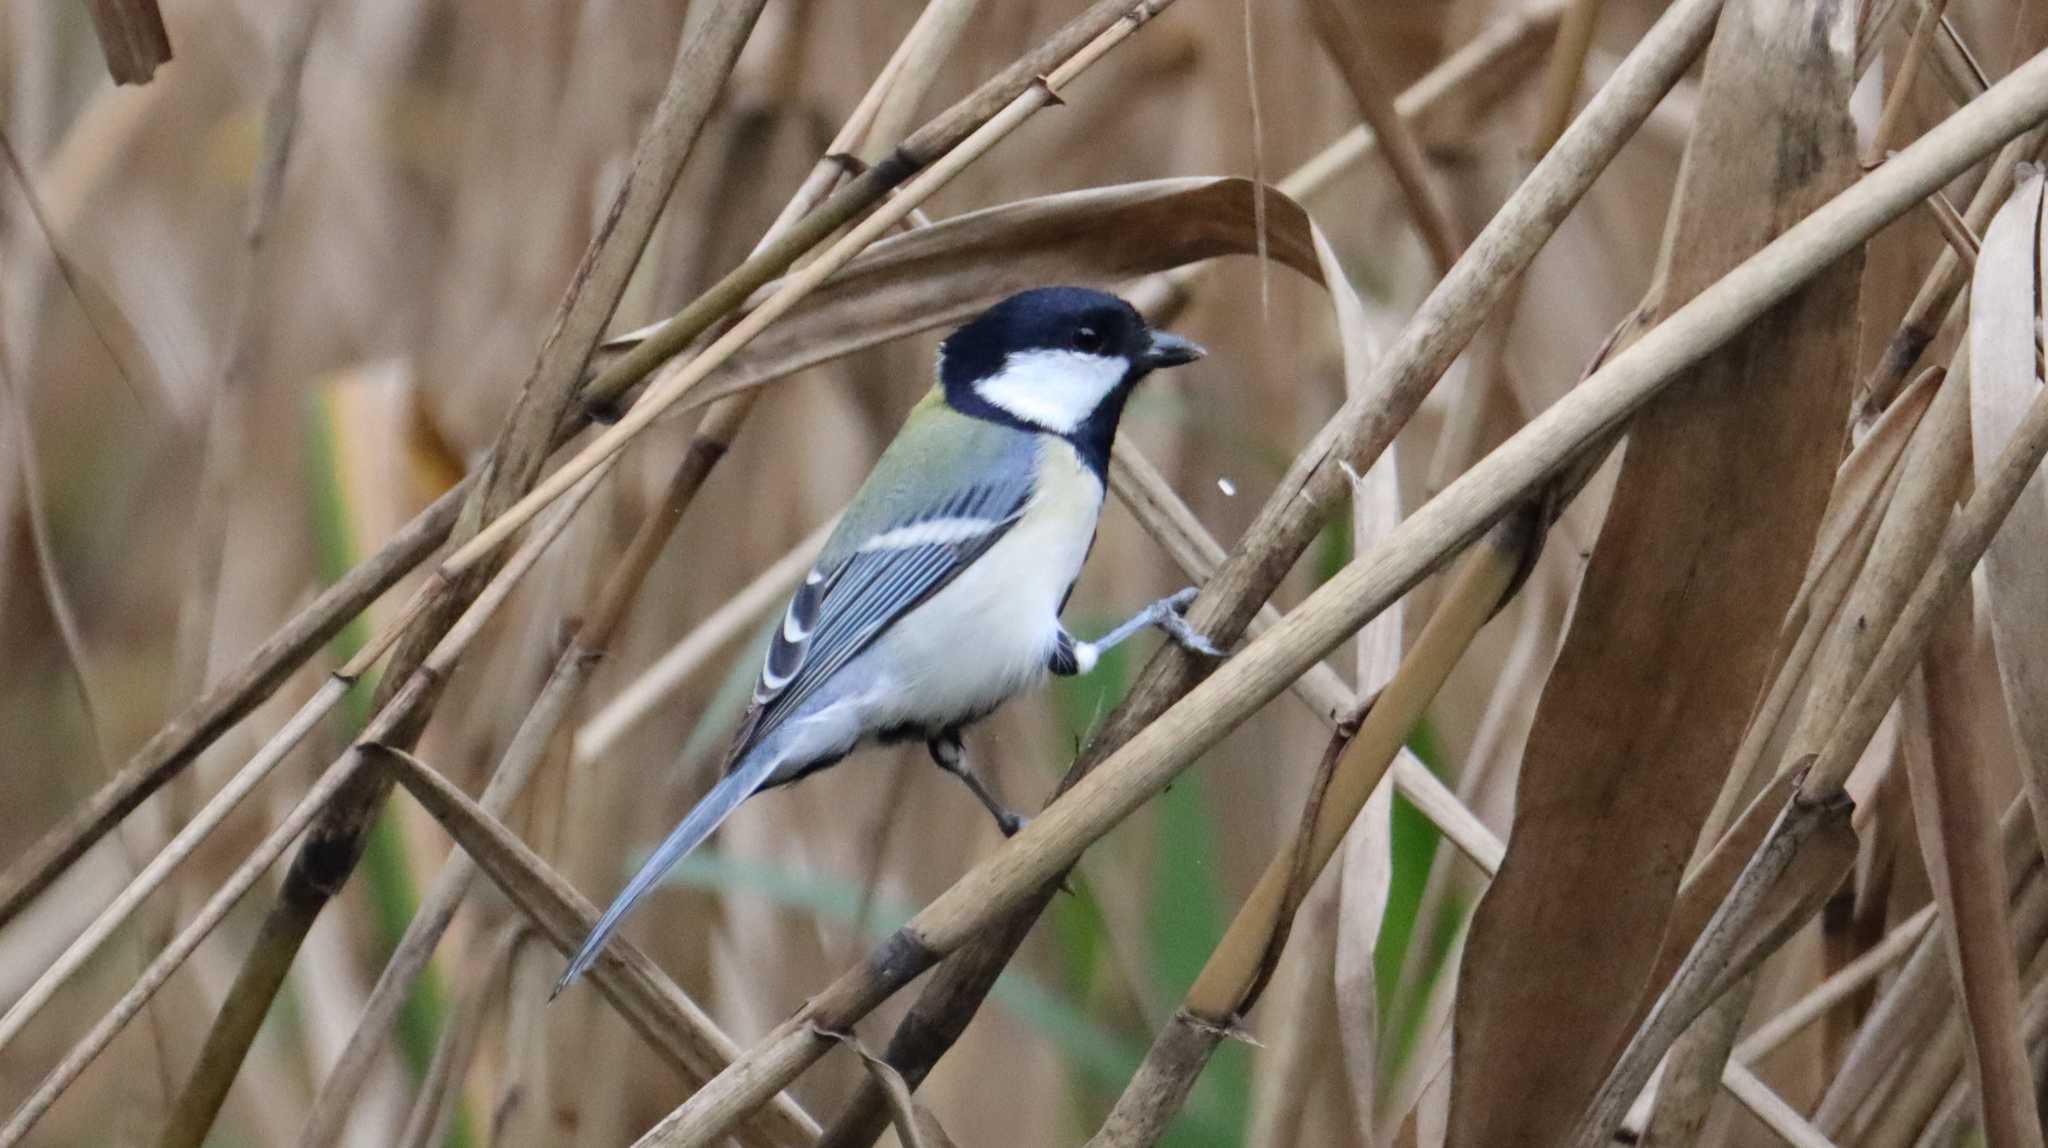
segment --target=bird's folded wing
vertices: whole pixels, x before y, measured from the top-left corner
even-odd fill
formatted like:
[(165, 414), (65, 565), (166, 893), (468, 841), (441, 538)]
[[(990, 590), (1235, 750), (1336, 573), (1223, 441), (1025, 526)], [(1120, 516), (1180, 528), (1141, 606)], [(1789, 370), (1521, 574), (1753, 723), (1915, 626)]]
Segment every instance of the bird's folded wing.
[(727, 761), (736, 762), (792, 714), (837, 671), (915, 607), (941, 589), (1016, 524), (1029, 497), (1029, 486), (1021, 482), (971, 486), (921, 511), (908, 514), (857, 543), (849, 553), (819, 563), (796, 593), (771, 641), (749, 713)]

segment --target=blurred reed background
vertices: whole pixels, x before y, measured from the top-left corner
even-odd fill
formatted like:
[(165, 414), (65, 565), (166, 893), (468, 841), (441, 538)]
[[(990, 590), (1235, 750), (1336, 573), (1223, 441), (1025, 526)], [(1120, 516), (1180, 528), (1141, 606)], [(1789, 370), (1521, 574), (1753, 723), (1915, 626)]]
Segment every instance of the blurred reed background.
[[(486, 456), (550, 325), (707, 0), (164, 1), (175, 58), (143, 86), (114, 86), (87, 5), (13, 0), (0, 9), (5, 131), (17, 165), (0, 198), (0, 747), (0, 863), (22, 858), (184, 706)], [(1553, 51), (1561, 8), (1487, 0), (1189, 3), (1159, 15), (921, 207), (930, 221), (1057, 192), (1180, 176), (1236, 175), (1279, 185), (1360, 121), (1322, 6), (1368, 34), (1348, 63), (1391, 95), (1490, 35), (1499, 49), (1410, 121), (1453, 249), (1477, 234), (1538, 157), (1546, 109), (1583, 105), (1664, 8), (1643, 0), (1567, 4), (1592, 40)], [(681, 522), (507, 823), (586, 896), (601, 903), (708, 782), (752, 678), (774, 595), (756, 581), (842, 506), (929, 377), (936, 329), (810, 367), (770, 387)], [(1301, 812), (1330, 730), (1299, 698), (1279, 697), (1089, 852), (969, 1030), (917, 1094), (958, 1145), (1078, 1143), (1096, 1129)], [(1487, 878), (1403, 798), (1371, 803), (1306, 899), (1271, 987), (1207, 1070), (1163, 1142), (1179, 1146), (1441, 1144), (1453, 1081), (1440, 1042), (1468, 922)], [(910, 747), (880, 751), (748, 805), (626, 931), (743, 1048), (1002, 842), (964, 792)], [(542, 1007), (561, 958), (489, 879), (476, 881), (336, 1126), (345, 1144), (624, 1144), (685, 1099), (691, 1085), (589, 988)], [(1393, 452), (1401, 510), (1411, 512), (1571, 386), (1649, 290), (1703, 87), (1698, 65), (1664, 98), (1534, 262), (1506, 331), (1489, 327), (1401, 431)], [(609, 325), (618, 332), (669, 316), (748, 256), (920, 16), (916, 0), (767, 0)], [(1344, 352), (1324, 289), (1281, 265), (1238, 256), (1202, 265), (1172, 326), (1211, 348), (1210, 357), (1143, 390), (1124, 428), (1213, 535), (1231, 546), (1345, 394)], [(401, 791), (379, 816), (360, 869), (310, 932), (220, 1110), (208, 1144), (295, 1144), (386, 962), (452, 847), (437, 821)], [(476, 794), (689, 445), (698, 414), (657, 422), (565, 529), (459, 663), (415, 751)], [(1562, 517), (1518, 593), (1458, 662), (1407, 743), (1496, 837), (1510, 833), (1521, 753), (1616, 477), (1610, 461)], [(14, 1111), (371, 719), (372, 673), (38, 1013), (0, 1039), (0, 1111)], [(0, 919), (0, 1002), (17, 1001), (139, 869), (422, 585), (416, 571), (287, 678), (46, 890)], [(275, 896), (276, 875), (262, 880), (26, 1134), (25, 1144), (156, 1143)], [(1851, 790), (1865, 796), (1853, 904), (1801, 928), (1755, 984), (1754, 1024), (1863, 951), (1932, 897), (1889, 725)], [(1379, 149), (1300, 195), (1364, 306), (1362, 332), (1388, 343), (1443, 271)], [(1148, 637), (1080, 681), (1061, 680), (974, 731), (970, 747), (1014, 804), (1036, 809), (1152, 651)], [(965, 95), (1079, 10), (1036, 1), (951, 4), (967, 21), (883, 143)], [(1189, 578), (1114, 498), (1067, 620), (1088, 633)], [(1860, 301), (1842, 321), (1866, 376), (1945, 241), (1929, 212), (1913, 212), (1867, 246)], [(1971, 701), (1980, 769), (2003, 800), (2020, 786), (1986, 621), (1952, 665), (1951, 694)], [(1752, 1065), (1801, 1112), (1816, 1103), (1857, 1027), (1848, 1009)], [(1866, 147), (1921, 21), (1917, 5), (1875, 3), (1856, 12), (1875, 59), (1851, 106)], [(1994, 82), (2032, 50), (2038, 4), (1937, 2)], [(1353, 557), (1352, 528), (1337, 513), (1274, 598), (1284, 611)], [(1928, 63), (1889, 138), (1899, 148), (1955, 108), (1954, 75)], [(827, 1123), (867, 1074), (841, 1053), (795, 1083), (792, 1098)], [(686, 638), (693, 667), (623, 725), (617, 707)], [(1712, 1130), (1721, 1143), (1779, 1142), (1724, 1095)], [(1412, 643), (1445, 587), (1417, 587), (1396, 623)], [(910, 1001), (908, 993), (856, 1028), (878, 1050)], [(1618, 919), (1612, 928), (1661, 936), (1662, 919)], [(1347, 648), (1326, 661), (1348, 682), (1361, 663)]]

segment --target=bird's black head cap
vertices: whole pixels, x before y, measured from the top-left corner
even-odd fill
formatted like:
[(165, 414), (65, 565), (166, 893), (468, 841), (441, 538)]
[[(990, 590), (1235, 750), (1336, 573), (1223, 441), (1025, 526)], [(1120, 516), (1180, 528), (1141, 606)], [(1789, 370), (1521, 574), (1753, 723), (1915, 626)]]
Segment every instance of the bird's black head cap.
[(1126, 301), (1110, 293), (1079, 287), (1057, 286), (1027, 290), (1001, 301), (955, 331), (941, 346), (939, 377), (949, 405), (969, 415), (1067, 438), (1099, 473), (1106, 467), (1110, 448), (1130, 388), (1155, 369), (1189, 362), (1203, 353), (1194, 343), (1151, 329), (1141, 314)]

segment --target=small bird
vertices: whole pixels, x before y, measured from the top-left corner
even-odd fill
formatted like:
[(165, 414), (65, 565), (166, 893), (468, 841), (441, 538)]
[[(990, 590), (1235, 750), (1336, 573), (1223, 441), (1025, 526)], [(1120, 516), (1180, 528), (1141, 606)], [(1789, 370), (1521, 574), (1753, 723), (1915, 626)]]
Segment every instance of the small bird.
[(951, 334), (940, 347), (936, 386), (914, 409), (861, 487), (783, 615), (719, 781), (666, 838), (609, 907), (554, 988), (557, 994), (585, 971), (636, 901), (751, 795), (831, 766), (863, 744), (922, 739), (938, 767), (962, 780), (1009, 835), (1023, 825), (967, 764), (960, 731), (1046, 676), (1088, 673), (1103, 653), (1146, 627), (1158, 627), (1190, 650), (1221, 656), (1182, 616), (1193, 588), (1152, 604), (1093, 643), (1073, 637), (1058, 619), (1094, 540), (1117, 425), (1133, 387), (1155, 369), (1186, 364), (1205, 354), (1194, 342), (1151, 328), (1132, 306), (1112, 294), (1072, 287), (1047, 287), (1009, 296)]

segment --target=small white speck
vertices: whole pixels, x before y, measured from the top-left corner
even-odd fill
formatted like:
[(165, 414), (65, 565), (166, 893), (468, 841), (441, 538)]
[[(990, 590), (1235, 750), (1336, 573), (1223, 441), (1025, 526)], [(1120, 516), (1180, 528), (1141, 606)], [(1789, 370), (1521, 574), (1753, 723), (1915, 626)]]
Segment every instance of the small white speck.
[(1236, 484), (1227, 477), (1218, 477), (1216, 484), (1218, 489), (1227, 497), (1234, 497), (1237, 492)]

